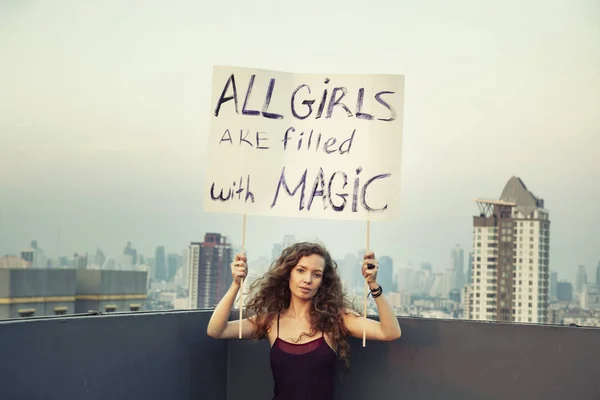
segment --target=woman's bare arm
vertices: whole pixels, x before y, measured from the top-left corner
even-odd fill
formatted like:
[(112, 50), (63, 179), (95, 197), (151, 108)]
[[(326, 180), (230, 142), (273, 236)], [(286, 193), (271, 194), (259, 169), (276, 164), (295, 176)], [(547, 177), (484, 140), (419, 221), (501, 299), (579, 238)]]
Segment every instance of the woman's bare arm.
[[(220, 301), (214, 311), (209, 322), (207, 329), (207, 334), (211, 337), (217, 339), (228, 339), (239, 338), (239, 318), (233, 321), (229, 321), (230, 314), (237, 295), (240, 289), (242, 280), (246, 277), (247, 273), (246, 260), (246, 256), (238, 254), (231, 266), (233, 279), (233, 282), (228, 291)], [(256, 328), (253, 317), (242, 319), (242, 338), (246, 339), (250, 338)]]

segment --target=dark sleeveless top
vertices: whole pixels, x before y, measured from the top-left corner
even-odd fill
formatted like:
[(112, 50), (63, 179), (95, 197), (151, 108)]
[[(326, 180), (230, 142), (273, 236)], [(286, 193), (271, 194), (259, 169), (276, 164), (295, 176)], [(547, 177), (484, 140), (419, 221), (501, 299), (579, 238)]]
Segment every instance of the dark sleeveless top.
[(277, 337), (270, 350), (270, 361), (274, 384), (274, 395), (273, 400), (334, 400), (334, 384), (337, 356), (322, 336), (307, 343), (297, 344), (287, 342), (279, 338), (279, 315), (277, 325)]

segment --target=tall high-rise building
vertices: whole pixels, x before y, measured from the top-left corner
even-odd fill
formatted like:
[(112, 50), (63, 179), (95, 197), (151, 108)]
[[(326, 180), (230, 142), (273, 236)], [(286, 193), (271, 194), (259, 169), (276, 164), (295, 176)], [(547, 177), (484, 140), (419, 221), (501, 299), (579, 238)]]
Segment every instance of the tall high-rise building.
[(459, 246), (461, 245), (457, 245), (451, 250), (450, 263), (449, 270), (447, 274), (447, 286), (446, 290), (448, 293), (453, 289), (461, 289), (464, 284), (466, 283), (464, 277), (464, 250)]
[(228, 243), (226, 237), (218, 233), (207, 233), (204, 238), (204, 242), (192, 242), (188, 248), (189, 300), (189, 308), (196, 308), (203, 309), (215, 307), (227, 291), (232, 282), (230, 265), (233, 260), (233, 250), (230, 243)]
[(584, 290), (585, 284), (586, 286), (588, 282), (587, 278), (587, 274), (585, 266), (581, 265), (578, 268), (578, 270), (576, 278), (576, 293), (578, 294), (582, 294)]
[(167, 281), (167, 270), (166, 265), (165, 250), (164, 246), (156, 246), (155, 256), (154, 269), (153, 279), (157, 281)]
[(458, 271), (462, 274), (464, 270), (464, 251), (461, 247), (460, 245), (456, 245), (454, 249), (452, 249), (451, 254), (451, 263), (450, 268), (453, 270)]
[(544, 206), (544, 200), (533, 195), (519, 177), (511, 177), (498, 200), (475, 199), (481, 213), (473, 217), (473, 281), (470, 293), (472, 303), (469, 318), (479, 320), (543, 323), (548, 322), (549, 286), (549, 246), (550, 224), (549, 215)]
[(181, 255), (174, 253), (169, 253), (171, 254), (167, 254), (166, 261), (167, 259), (167, 281), (171, 281), (174, 279), (177, 272), (180, 268), (181, 267), (182, 259)]

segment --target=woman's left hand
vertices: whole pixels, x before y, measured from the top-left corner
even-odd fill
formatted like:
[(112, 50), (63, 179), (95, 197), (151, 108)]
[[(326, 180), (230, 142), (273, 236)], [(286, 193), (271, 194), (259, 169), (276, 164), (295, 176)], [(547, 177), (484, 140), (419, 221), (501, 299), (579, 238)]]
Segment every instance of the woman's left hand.
[(366, 279), (367, 283), (376, 283), (376, 280), (378, 268), (378, 262), (375, 258), (375, 252), (369, 251), (364, 254), (362, 266), (362, 276)]

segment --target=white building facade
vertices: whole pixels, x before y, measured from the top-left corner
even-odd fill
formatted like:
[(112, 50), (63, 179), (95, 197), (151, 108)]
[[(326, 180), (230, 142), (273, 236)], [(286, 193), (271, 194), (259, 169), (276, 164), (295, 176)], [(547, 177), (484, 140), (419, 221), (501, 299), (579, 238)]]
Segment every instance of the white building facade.
[(480, 320), (531, 323), (548, 323), (549, 287), (549, 246), (550, 224), (548, 212), (544, 208), (544, 201), (534, 196), (519, 178), (514, 177), (509, 180), (502, 193), (500, 200), (489, 200), (475, 199), (481, 213), (473, 218), (473, 257), (472, 282), (469, 289), (469, 319)]

